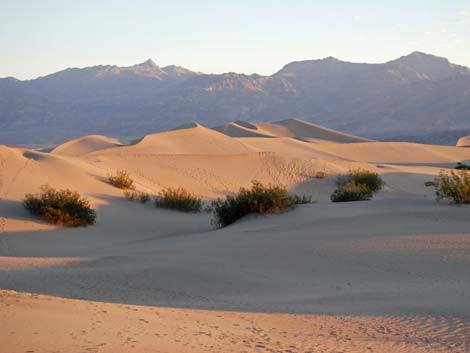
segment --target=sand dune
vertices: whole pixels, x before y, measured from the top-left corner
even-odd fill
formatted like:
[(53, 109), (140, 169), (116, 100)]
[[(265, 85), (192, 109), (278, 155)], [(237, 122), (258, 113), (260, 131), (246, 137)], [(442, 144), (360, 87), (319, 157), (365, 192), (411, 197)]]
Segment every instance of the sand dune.
[(268, 134), (261, 132), (261, 129), (258, 129), (258, 127), (252, 124), (241, 121), (235, 121), (215, 127), (213, 129), (231, 137), (274, 137), (274, 135)]
[(255, 123), (254, 125), (263, 132), (278, 137), (290, 137), (312, 142), (329, 142), (342, 143), (365, 142), (370, 140), (365, 138), (352, 135), (334, 130), (298, 119), (288, 119), (270, 123)]
[(54, 148), (50, 153), (55, 154), (67, 156), (80, 156), (92, 152), (121, 145), (120, 141), (116, 139), (100, 135), (88, 135), (69, 141)]
[(470, 136), (466, 136), (461, 138), (457, 141), (457, 147), (470, 147)]
[[(105, 138), (86, 137), (65, 143), (51, 153), (0, 146), (0, 289), (0, 333), (0, 346), (8, 352), (43, 351), (80, 351), (115, 352), (124, 347), (140, 352), (262, 351), (305, 352), (464, 352), (470, 329), (468, 266), (470, 262), (468, 208), (436, 204), (432, 190), (422, 185), (445, 168), (470, 158), (470, 149), (394, 142), (367, 142), (293, 120), (255, 125), (239, 122), (227, 125), (225, 134), (193, 123), (173, 130), (147, 136), (126, 147)], [(107, 176), (119, 168), (129, 171), (138, 189), (154, 194), (168, 186), (182, 186), (209, 200), (250, 185), (252, 179), (284, 185), (294, 192), (311, 194), (316, 202), (279, 215), (249, 217), (219, 231), (210, 226), (211, 214), (181, 214), (126, 200), (121, 191), (107, 184)], [(93, 227), (68, 229), (51, 226), (29, 215), (21, 205), (25, 193), (36, 192), (45, 182), (55, 187), (77, 189), (97, 207), (98, 221)], [(385, 189), (369, 202), (333, 204), (329, 200), (337, 174), (357, 167), (378, 171), (387, 183)], [(308, 139), (326, 139), (326, 143), (311, 143)], [(326, 173), (326, 179), (315, 178), (318, 171)]]
[(454, 147), (448, 146), (439, 146), (409, 143), (403, 142), (372, 142), (367, 143), (345, 144), (331, 144), (315, 145), (315, 149), (335, 156), (353, 161), (377, 163), (414, 164), (439, 164), (454, 163), (459, 161), (466, 160), (469, 156), (468, 151)]
[(248, 138), (249, 137), (270, 137), (291, 138), (301, 140), (308, 142), (321, 143), (342, 143), (365, 142), (370, 141), (369, 139), (348, 134), (298, 119), (288, 119), (275, 122), (269, 122), (249, 123), (242, 121), (237, 121), (214, 127), (213, 129), (232, 137)]
[(165, 132), (155, 134), (147, 135), (135, 144), (124, 148), (125, 152), (130, 151), (146, 151), (162, 155), (173, 155), (177, 154), (196, 155), (220, 155), (246, 153), (251, 151), (245, 145), (225, 135), (197, 124), (192, 123), (176, 129)]

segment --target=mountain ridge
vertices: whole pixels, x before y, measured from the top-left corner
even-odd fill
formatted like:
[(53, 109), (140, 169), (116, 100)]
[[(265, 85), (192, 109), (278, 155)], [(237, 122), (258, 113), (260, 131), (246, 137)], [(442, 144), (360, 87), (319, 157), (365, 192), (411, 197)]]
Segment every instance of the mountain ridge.
[(270, 121), (294, 117), (349, 133), (372, 137), (377, 136), (419, 135), (445, 130), (470, 129), (470, 71), (467, 67), (451, 63), (445, 58), (419, 52), (415, 52), (381, 64), (353, 63), (329, 57), (323, 59), (296, 61), (289, 63), (270, 76), (238, 73), (206, 74), (173, 65), (161, 67), (151, 59), (131, 66), (100, 65), (83, 68), (70, 68), (31, 80), (0, 78), (0, 141), (12, 144), (22, 143), (26, 140), (37, 143), (44, 141), (60, 142), (75, 137), (88, 134), (102, 134), (123, 137), (140, 135), (153, 131), (165, 130), (189, 121), (199, 121), (207, 126), (215, 126), (237, 120)]

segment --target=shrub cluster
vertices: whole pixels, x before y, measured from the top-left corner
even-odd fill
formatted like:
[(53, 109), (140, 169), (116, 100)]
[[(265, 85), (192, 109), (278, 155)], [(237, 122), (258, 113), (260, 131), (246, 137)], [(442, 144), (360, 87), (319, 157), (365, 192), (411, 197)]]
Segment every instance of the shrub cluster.
[(292, 206), (297, 204), (310, 203), (312, 198), (305, 196), (293, 195), (289, 195), (286, 189), (282, 187), (270, 185), (266, 186), (257, 181), (253, 181), (251, 189), (241, 188), (238, 194), (234, 196), (228, 195), (225, 200), (218, 199), (212, 202), (212, 208), (214, 215), (213, 224), (218, 227), (224, 227), (233, 223), (246, 215), (255, 213), (259, 214), (276, 213), (280, 213)]
[(27, 194), (23, 203), (26, 209), (35, 215), (38, 215), (44, 218), (50, 223), (73, 227), (91, 225), (95, 223), (96, 219), (96, 213), (91, 207), (88, 200), (81, 197), (78, 192), (67, 190), (56, 190), (46, 185), (41, 187), (41, 192), (37, 194)]
[(331, 196), (331, 201), (334, 202), (361, 201), (365, 201), (371, 199), (373, 195), (372, 191), (364, 184), (347, 183), (345, 184), (340, 184), (336, 190), (335, 190)]
[(326, 173), (322, 171), (319, 171), (315, 173), (315, 178), (318, 179), (325, 179), (326, 177)]
[(203, 203), (201, 198), (191, 193), (183, 188), (164, 188), (155, 199), (155, 203), (156, 207), (160, 207), (165, 208), (179, 210), (185, 212), (200, 212), (203, 207)]
[(349, 181), (355, 184), (361, 185), (365, 185), (373, 194), (379, 191), (383, 188), (384, 184), (383, 180), (381, 178), (378, 173), (376, 173), (366, 170), (359, 169), (355, 169), (349, 171), (347, 175)]
[(116, 174), (108, 176), (108, 181), (114, 186), (121, 189), (132, 189), (133, 187), (133, 181), (130, 176), (128, 172), (124, 170), (117, 170)]
[(338, 176), (336, 183), (337, 184), (337, 188), (331, 196), (331, 202), (361, 201), (370, 200), (374, 194), (382, 189), (384, 185), (384, 183), (378, 173), (360, 169), (349, 170), (348, 174)]
[(132, 189), (129, 189), (124, 191), (124, 196), (130, 201), (140, 201), (141, 203), (145, 203), (149, 202), (151, 198), (150, 194)]
[(440, 174), (435, 178), (433, 182), (426, 182), (425, 186), (433, 186), (435, 189), (437, 202), (447, 198), (457, 204), (470, 204), (470, 171), (468, 170), (462, 169), (457, 171), (452, 170), (448, 172), (441, 170)]

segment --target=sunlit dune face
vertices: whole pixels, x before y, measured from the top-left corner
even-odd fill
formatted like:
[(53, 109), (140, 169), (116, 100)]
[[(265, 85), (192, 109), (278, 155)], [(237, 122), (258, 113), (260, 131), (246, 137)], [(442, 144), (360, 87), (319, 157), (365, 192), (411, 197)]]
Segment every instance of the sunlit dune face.
[(50, 257), (20, 257), (0, 256), (0, 271), (8, 271), (21, 270), (34, 269), (45, 268), (60, 267), (77, 264), (89, 262), (90, 260), (86, 258)]

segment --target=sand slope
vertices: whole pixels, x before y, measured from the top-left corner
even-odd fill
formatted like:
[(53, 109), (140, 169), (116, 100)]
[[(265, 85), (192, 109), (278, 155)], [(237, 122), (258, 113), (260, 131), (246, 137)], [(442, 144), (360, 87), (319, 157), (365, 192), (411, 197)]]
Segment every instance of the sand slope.
[[(35, 351), (78, 351), (110, 353), (130, 351), (139, 352), (327, 352), (413, 352), (417, 353), (438, 352), (464, 353), (465, 338), (469, 333), (469, 328), (444, 317), (436, 319), (425, 315), (417, 317), (367, 317), (265, 314), (180, 310), (62, 299), (40, 295), (32, 295), (0, 290), (0, 313), (2, 317), (0, 328), (3, 333), (0, 342), (9, 353), (19, 353)], [(47, 320), (39, 320), (45, 316)]]

